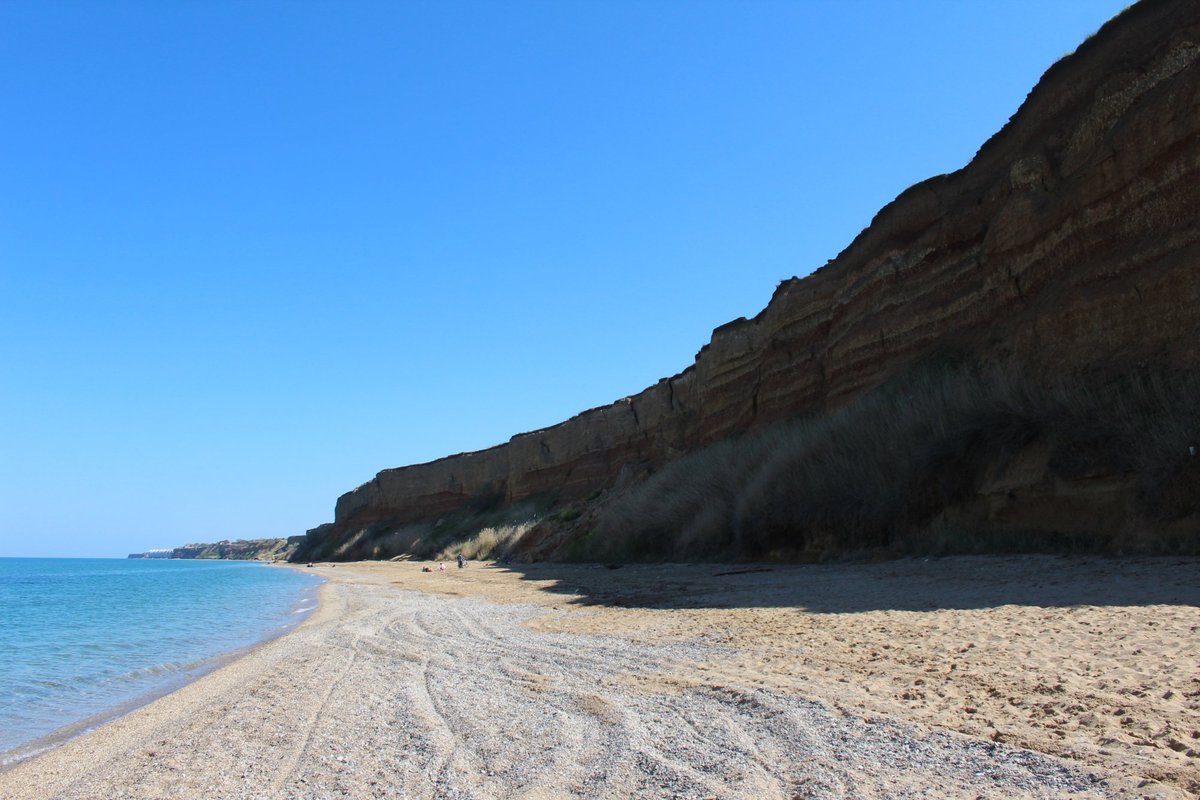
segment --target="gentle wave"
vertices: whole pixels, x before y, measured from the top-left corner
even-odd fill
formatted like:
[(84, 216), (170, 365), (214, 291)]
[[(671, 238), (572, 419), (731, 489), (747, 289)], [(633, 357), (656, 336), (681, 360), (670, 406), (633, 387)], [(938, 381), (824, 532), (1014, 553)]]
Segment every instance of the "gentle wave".
[(0, 559), (0, 665), (0, 768), (43, 749), (42, 739), (61, 730), (75, 733), (84, 720), (102, 720), (139, 699), (168, 691), (211, 667), (218, 656), (250, 646), (295, 625), (316, 607), (315, 590), (321, 579), (298, 571), (244, 562), (158, 561), (78, 559)]

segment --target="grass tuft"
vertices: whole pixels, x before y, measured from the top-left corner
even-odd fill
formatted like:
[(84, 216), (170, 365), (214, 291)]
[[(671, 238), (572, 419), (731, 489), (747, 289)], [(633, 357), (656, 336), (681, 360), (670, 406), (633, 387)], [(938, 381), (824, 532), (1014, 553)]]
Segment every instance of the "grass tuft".
[(434, 556), (434, 560), (449, 560), (461, 553), (467, 560), (493, 560), (508, 554), (519, 544), (523, 536), (537, 524), (533, 519), (521, 523), (486, 527), (480, 530), (473, 536), (464, 541), (455, 543), (442, 549)]

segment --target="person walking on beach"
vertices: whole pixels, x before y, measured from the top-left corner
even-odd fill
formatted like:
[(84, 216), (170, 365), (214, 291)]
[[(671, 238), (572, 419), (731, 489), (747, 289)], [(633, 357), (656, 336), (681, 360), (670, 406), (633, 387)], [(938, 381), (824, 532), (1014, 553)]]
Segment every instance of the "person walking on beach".
[(465, 565), (465, 560), (463, 554), (460, 552), (457, 556), (457, 564), (459, 569), (462, 569)]

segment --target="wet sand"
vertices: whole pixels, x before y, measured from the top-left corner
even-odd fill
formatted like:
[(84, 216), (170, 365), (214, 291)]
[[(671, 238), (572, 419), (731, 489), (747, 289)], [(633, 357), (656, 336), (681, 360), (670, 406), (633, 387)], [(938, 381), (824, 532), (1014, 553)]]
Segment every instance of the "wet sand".
[(326, 578), (320, 609), (298, 630), (86, 736), (0, 774), (0, 798), (313, 797), (1190, 797), (1200, 786), (1200, 561), (1193, 559), (1106, 560), (1017, 557), (895, 561), (871, 565), (776, 567), (700, 565), (482, 567), (427, 574), (414, 562), (315, 567)]

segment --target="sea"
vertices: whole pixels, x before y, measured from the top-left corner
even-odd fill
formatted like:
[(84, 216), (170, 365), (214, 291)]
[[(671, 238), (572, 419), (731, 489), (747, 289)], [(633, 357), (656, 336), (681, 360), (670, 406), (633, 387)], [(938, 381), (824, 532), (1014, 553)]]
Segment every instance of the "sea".
[(252, 562), (151, 559), (66, 559), (0, 558), (0, 769), (101, 724), (145, 702), (177, 688), (225, 662), (236, 653), (291, 629), (316, 607), (316, 590), (321, 578), (290, 569)]

